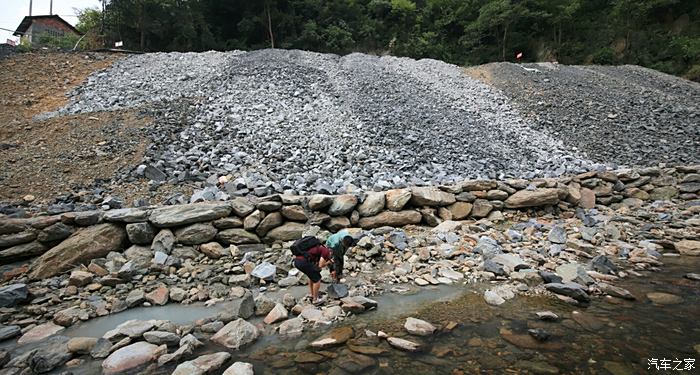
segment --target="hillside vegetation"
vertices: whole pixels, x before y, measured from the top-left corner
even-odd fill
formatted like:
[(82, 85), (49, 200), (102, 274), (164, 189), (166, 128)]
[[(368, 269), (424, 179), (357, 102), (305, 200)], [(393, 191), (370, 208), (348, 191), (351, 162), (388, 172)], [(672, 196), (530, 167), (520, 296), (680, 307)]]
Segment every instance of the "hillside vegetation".
[(471, 65), (497, 61), (513, 61), (520, 51), (524, 61), (557, 61), (567, 64), (636, 64), (700, 81), (700, 2), (693, 0), (344, 0), (334, 1), (304, 0), (110, 0), (106, 6), (105, 29), (101, 28), (101, 17), (98, 11), (84, 11), (80, 27), (85, 30), (103, 31), (104, 43), (122, 40), (126, 48), (150, 51), (193, 51), (274, 48), (298, 49), (345, 54), (351, 52), (385, 53), (416, 58), (432, 58), (461, 65)]

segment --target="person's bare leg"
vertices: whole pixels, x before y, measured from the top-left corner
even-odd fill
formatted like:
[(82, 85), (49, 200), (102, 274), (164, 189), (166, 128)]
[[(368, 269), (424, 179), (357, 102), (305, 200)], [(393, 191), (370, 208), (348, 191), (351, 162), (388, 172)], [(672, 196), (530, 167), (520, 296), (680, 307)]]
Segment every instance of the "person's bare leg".
[(318, 282), (312, 284), (312, 301), (315, 302), (318, 300), (318, 294), (320, 287), (321, 281), (320, 283), (320, 279)]
[(314, 283), (309, 279), (308, 283), (309, 283), (310, 292), (312, 299), (312, 303), (315, 302), (314, 295)]

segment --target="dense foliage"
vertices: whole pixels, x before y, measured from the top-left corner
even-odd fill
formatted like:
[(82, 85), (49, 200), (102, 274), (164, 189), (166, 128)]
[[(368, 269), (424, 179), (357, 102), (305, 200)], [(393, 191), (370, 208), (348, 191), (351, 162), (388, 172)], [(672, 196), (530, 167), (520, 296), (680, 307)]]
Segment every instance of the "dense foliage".
[(190, 51), (270, 48), (292, 48), (344, 54), (354, 51), (424, 58), (429, 57), (463, 65), (515, 59), (517, 52), (523, 52), (525, 61), (557, 60), (563, 63), (638, 64), (676, 74), (684, 74), (700, 80), (700, 3), (696, 0), (331, 0), (107, 0), (103, 27), (95, 24), (94, 13), (85, 12), (107, 44), (122, 39), (125, 48), (150, 51)]

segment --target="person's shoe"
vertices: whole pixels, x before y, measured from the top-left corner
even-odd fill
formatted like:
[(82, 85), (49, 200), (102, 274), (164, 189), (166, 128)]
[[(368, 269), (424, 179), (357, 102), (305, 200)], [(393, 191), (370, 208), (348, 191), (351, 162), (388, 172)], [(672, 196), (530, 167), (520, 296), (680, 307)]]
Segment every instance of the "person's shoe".
[(312, 304), (315, 306), (319, 306), (323, 305), (326, 301), (326, 298), (323, 297), (318, 299)]

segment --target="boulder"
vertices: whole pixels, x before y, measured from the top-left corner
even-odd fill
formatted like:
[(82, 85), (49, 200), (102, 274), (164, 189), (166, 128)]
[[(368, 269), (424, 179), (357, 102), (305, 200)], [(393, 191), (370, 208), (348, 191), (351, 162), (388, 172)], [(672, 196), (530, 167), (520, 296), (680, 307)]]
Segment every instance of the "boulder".
[(161, 306), (167, 304), (169, 297), (170, 292), (168, 288), (164, 285), (160, 285), (159, 287), (148, 293), (144, 295), (145, 300), (153, 305), (157, 305)]
[(550, 188), (538, 188), (534, 190), (521, 190), (516, 192), (505, 200), (505, 208), (520, 208), (535, 207), (549, 205), (556, 205), (559, 201), (559, 193), (558, 189)]
[(271, 230), (267, 233), (266, 238), (273, 241), (290, 241), (295, 240), (301, 238), (305, 229), (305, 225), (300, 223), (292, 222), (288, 222)]
[(0, 287), (0, 307), (12, 307), (28, 301), (28, 290), (27, 285), (22, 283), (13, 284)]
[(384, 209), (386, 201), (385, 193), (381, 192), (369, 192), (362, 203), (357, 208), (358, 213), (362, 217), (370, 216), (374, 216), (380, 213)]
[(624, 299), (631, 300), (635, 300), (636, 298), (632, 293), (625, 289), (605, 283), (600, 282), (602, 283), (598, 283), (598, 286), (601, 291), (611, 296)]
[(497, 254), (491, 258), (492, 261), (505, 267), (507, 272), (514, 272), (523, 269), (531, 268), (527, 263), (518, 256), (513, 254)]
[(300, 205), (292, 205), (290, 206), (284, 206), (281, 211), (282, 216), (288, 220), (304, 222), (308, 221), (308, 217), (305, 212), (304, 208)]
[(151, 223), (160, 228), (167, 228), (180, 226), (195, 223), (209, 221), (228, 216), (232, 210), (231, 204), (223, 203), (212, 203), (190, 204), (165, 207), (154, 209), (150, 214), (149, 219)]
[(407, 340), (395, 337), (390, 337), (386, 339), (390, 345), (396, 348), (404, 351), (413, 352), (419, 352), (422, 348), (421, 344)]
[(240, 228), (234, 228), (221, 231), (216, 235), (217, 241), (225, 245), (229, 245), (232, 244), (236, 245), (247, 244), (253, 244), (260, 243), (260, 239), (256, 234), (252, 233)]
[(473, 207), (472, 203), (462, 202), (456, 202), (446, 207), (452, 215), (452, 220), (461, 220), (467, 218), (471, 212)]
[(124, 337), (137, 338), (142, 336), (146, 332), (150, 331), (155, 327), (156, 321), (154, 320), (141, 320), (131, 319), (119, 325), (115, 328), (106, 332), (102, 337), (113, 342), (117, 341)]
[(471, 216), (475, 218), (482, 218), (487, 217), (494, 207), (492, 203), (487, 200), (483, 199), (476, 199), (473, 203), (471, 212)]
[(21, 335), (21, 329), (19, 326), (15, 325), (6, 326), (4, 325), (0, 325), (0, 342), (16, 337), (20, 335)]
[(331, 231), (334, 232), (350, 227), (351, 223), (349, 219), (347, 217), (343, 216), (338, 216), (334, 217), (330, 217), (332, 218), (326, 223), (326, 228)]
[(124, 209), (115, 209), (107, 211), (103, 214), (103, 220), (110, 222), (127, 223), (144, 222), (147, 220), (151, 210), (144, 208), (126, 208)]
[(258, 329), (252, 324), (240, 318), (229, 323), (220, 330), (213, 336), (211, 337), (211, 341), (228, 348), (237, 350), (246, 345), (255, 341), (259, 335)]
[(236, 362), (224, 371), (222, 375), (254, 375), (254, 368), (252, 364), (244, 362)]
[(0, 235), (0, 248), (11, 247), (16, 245), (23, 244), (33, 241), (37, 238), (38, 233), (34, 230), (28, 230), (12, 234)]
[(271, 230), (282, 225), (284, 223), (284, 219), (279, 211), (270, 213), (261, 220), (256, 229), (257, 236), (263, 237)]
[(87, 337), (75, 337), (70, 339), (67, 343), (67, 348), (71, 353), (82, 354), (89, 354), (95, 346), (99, 338)]
[(484, 298), (486, 302), (490, 305), (497, 306), (503, 304), (505, 301), (505, 299), (495, 292), (491, 290), (487, 290), (484, 294)]
[(193, 245), (202, 244), (211, 241), (217, 235), (217, 229), (213, 225), (209, 224), (198, 223), (196, 224), (192, 224), (176, 230), (174, 233), (178, 243), (188, 245)]
[(156, 360), (160, 354), (162, 354), (163, 349), (153, 344), (141, 341), (121, 348), (115, 351), (106, 358), (102, 363), (103, 375), (121, 374), (132, 372)]
[(310, 343), (310, 346), (316, 349), (322, 349), (330, 347), (342, 345), (352, 338), (354, 334), (353, 328), (349, 326), (342, 327), (336, 328), (323, 335)]
[(328, 209), (328, 214), (332, 216), (343, 216), (348, 214), (352, 212), (358, 202), (358, 198), (354, 195), (346, 194), (335, 197), (332, 204)]
[(615, 274), (618, 270), (617, 266), (608, 258), (604, 255), (596, 255), (591, 261), (591, 267), (595, 270), (601, 273), (606, 274)]
[(443, 191), (433, 187), (416, 187), (411, 190), (412, 195), (410, 201), (415, 206), (446, 206), (455, 203), (456, 201), (454, 194)]
[(231, 354), (224, 352), (212, 353), (214, 354), (203, 355), (191, 361), (187, 361), (182, 363), (177, 366), (172, 375), (200, 375), (209, 374), (214, 372), (223, 366), (223, 364), (231, 358)]
[(180, 338), (177, 334), (169, 332), (163, 331), (150, 331), (143, 334), (143, 338), (148, 342), (155, 345), (160, 345), (175, 346), (179, 345)]
[(410, 334), (421, 336), (427, 336), (431, 335), (436, 331), (436, 327), (426, 321), (410, 317), (408, 317), (405, 322), (404, 327)]
[(42, 341), (51, 336), (65, 329), (64, 327), (57, 325), (52, 322), (48, 322), (43, 324), (38, 325), (31, 329), (26, 332), (18, 339), (17, 344), (21, 345), (38, 342)]
[(145, 222), (140, 223), (130, 223), (126, 225), (126, 230), (129, 240), (133, 244), (146, 245), (150, 245), (153, 241), (156, 234), (153, 226)]
[(282, 336), (291, 337), (299, 335), (303, 332), (304, 320), (300, 317), (296, 317), (298, 318), (293, 318), (285, 321), (280, 324), (279, 329), (279, 334)]
[(85, 321), (89, 319), (89, 315), (88, 310), (82, 309), (78, 306), (75, 306), (56, 312), (53, 317), (53, 322), (61, 326), (67, 327), (72, 325), (80, 320)]
[(550, 291), (554, 293), (559, 294), (570, 297), (580, 302), (589, 302), (590, 298), (582, 285), (572, 282), (567, 283), (553, 283), (545, 284), (545, 288)]
[(281, 303), (277, 303), (273, 309), (268, 313), (264, 319), (264, 324), (273, 324), (280, 321), (287, 319), (288, 313), (285, 307)]
[(0, 251), (0, 263), (5, 264), (19, 260), (30, 258), (44, 254), (49, 248), (45, 245), (37, 241), (33, 241), (28, 243), (17, 245)]
[(402, 211), (386, 211), (374, 216), (360, 218), (358, 225), (364, 229), (370, 229), (385, 226), (389, 226), (398, 227), (410, 224), (417, 224), (421, 222), (422, 216), (419, 211), (409, 210)]
[(497, 187), (496, 181), (484, 180), (468, 180), (461, 183), (462, 191), (487, 191), (493, 189)]
[(583, 285), (590, 285), (596, 282), (589, 276), (584, 268), (580, 264), (576, 263), (569, 263), (567, 264), (561, 265), (556, 268), (556, 273), (561, 276), (564, 282), (574, 282)]
[(235, 215), (241, 218), (245, 218), (247, 216), (255, 210), (255, 205), (247, 199), (242, 197), (238, 197), (231, 200), (230, 204)]
[(49, 372), (67, 362), (72, 357), (72, 353), (68, 349), (67, 344), (69, 338), (62, 336), (56, 336), (37, 344), (34, 349), (36, 353), (29, 359), (28, 364), (33, 373), (44, 373)]
[(265, 215), (263, 211), (259, 210), (255, 210), (250, 214), (243, 219), (243, 228), (250, 231), (254, 230), (260, 223), (263, 219)]
[(211, 223), (216, 228), (220, 230), (234, 228), (239, 228), (243, 226), (243, 220), (238, 217), (227, 217), (221, 218), (216, 220)]
[(553, 226), (548, 235), (548, 238), (550, 242), (558, 244), (565, 244), (567, 241), (567, 235), (566, 231), (563, 227), (556, 225), (557, 226)]
[(240, 318), (247, 319), (254, 315), (256, 306), (252, 294), (248, 292), (242, 297), (226, 303), (222, 306), (222, 312), (217, 315), (217, 318), (225, 322), (229, 322), (235, 319)]
[(218, 259), (230, 253), (221, 245), (217, 242), (208, 242), (210, 243), (205, 243), (200, 246), (199, 250), (203, 253), (208, 257), (212, 259)]
[(593, 190), (586, 188), (580, 188), (580, 198), (578, 203), (579, 207), (586, 209), (591, 209), (595, 207), (596, 199), (595, 193)]
[(682, 240), (674, 244), (675, 248), (679, 253), (683, 255), (694, 256), (700, 256), (700, 241), (690, 240)]
[(70, 237), (55, 247), (45, 253), (32, 264), (31, 269), (30, 278), (35, 280), (48, 278), (57, 275), (70, 269), (79, 264), (83, 264), (88, 263), (92, 259), (104, 257), (110, 252), (119, 250), (126, 239), (126, 233), (124, 229), (117, 225), (113, 224), (100, 224), (92, 227), (87, 227), (80, 229)]
[(165, 254), (170, 254), (173, 248), (175, 241), (175, 236), (171, 230), (167, 229), (161, 229), (158, 233), (153, 240), (151, 247), (152, 252), (161, 252)]
[(386, 202), (386, 206), (389, 210), (394, 211), (401, 211), (404, 207), (411, 199), (412, 194), (410, 190), (406, 189), (394, 189), (386, 192), (385, 194)]
[(318, 194), (311, 196), (308, 202), (309, 209), (313, 211), (320, 211), (331, 205), (334, 201), (334, 197), (327, 195)]
[(80, 287), (90, 284), (93, 280), (93, 274), (89, 272), (77, 270), (72, 272), (71, 273), (68, 280), (68, 284)]

